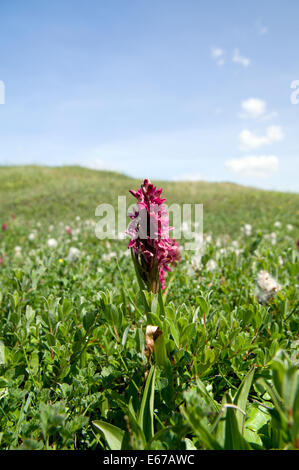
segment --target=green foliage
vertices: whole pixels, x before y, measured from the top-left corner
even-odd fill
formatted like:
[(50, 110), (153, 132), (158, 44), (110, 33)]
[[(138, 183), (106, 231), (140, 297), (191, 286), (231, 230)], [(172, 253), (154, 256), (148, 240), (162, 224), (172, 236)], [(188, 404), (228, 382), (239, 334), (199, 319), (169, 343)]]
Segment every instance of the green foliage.
[[(140, 288), (125, 241), (99, 241), (94, 234), (94, 208), (102, 202), (116, 202), (117, 194), (126, 194), (129, 187), (137, 185), (124, 176), (77, 169), (2, 169), (0, 175), (0, 214), (9, 227), (0, 233), (0, 342), (0, 449), (7, 449), (261, 449), (299, 449), (298, 337), (299, 315), (299, 255), (295, 244), (298, 227), (298, 195), (270, 193), (229, 185), (167, 183), (165, 190), (170, 202), (204, 202), (206, 232), (212, 231), (212, 241), (206, 242), (200, 268), (193, 263), (194, 252), (182, 252), (182, 261), (167, 278), (167, 292), (154, 295)], [(257, 272), (267, 269), (279, 282), (282, 288), (268, 304), (259, 304), (255, 295)], [(145, 354), (145, 329), (147, 324), (159, 326), (163, 333), (161, 348), (156, 349), (149, 362)], [(80, 249), (80, 258), (71, 261), (68, 255), (70, 246)], [(244, 223), (252, 223), (252, 236), (246, 236), (240, 231)], [(49, 248), (47, 238), (57, 239), (57, 248)], [(208, 260), (216, 260), (215, 270), (208, 269)], [(275, 245), (269, 235), (275, 231), (277, 236)], [(273, 226), (278, 217), (282, 224), (280, 228)], [(82, 219), (74, 219), (74, 203), (76, 212)], [(72, 233), (66, 232), (66, 225), (71, 225)], [(11, 212), (16, 212), (16, 220), (11, 220)], [(286, 224), (293, 224), (294, 230), (288, 230)], [(30, 233), (36, 234), (32, 241), (28, 237)]]
[(99, 420), (95, 420), (94, 422), (93, 420), (93, 425), (103, 434), (107, 442), (110, 449), (111, 450), (121, 450), (122, 446), (122, 444), (125, 432), (119, 428), (107, 422), (106, 422)]

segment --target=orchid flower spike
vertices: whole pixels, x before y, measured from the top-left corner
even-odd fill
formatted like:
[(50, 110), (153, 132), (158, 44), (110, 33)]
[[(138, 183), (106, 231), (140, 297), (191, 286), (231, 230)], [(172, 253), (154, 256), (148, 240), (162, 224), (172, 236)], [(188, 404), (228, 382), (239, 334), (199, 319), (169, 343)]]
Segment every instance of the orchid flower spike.
[(180, 259), (179, 248), (178, 244), (174, 239), (169, 237), (169, 231), (173, 229), (169, 224), (168, 212), (164, 204), (166, 199), (161, 198), (162, 189), (158, 189), (151, 184), (149, 180), (145, 179), (140, 188), (136, 191), (130, 189), (130, 193), (137, 199), (137, 206), (129, 216), (132, 220), (127, 231), (131, 238), (128, 247), (132, 249), (138, 271), (141, 277), (150, 291), (157, 293), (159, 289), (159, 281), (163, 291), (165, 288), (165, 280), (166, 272), (171, 270), (170, 266), (174, 266)]

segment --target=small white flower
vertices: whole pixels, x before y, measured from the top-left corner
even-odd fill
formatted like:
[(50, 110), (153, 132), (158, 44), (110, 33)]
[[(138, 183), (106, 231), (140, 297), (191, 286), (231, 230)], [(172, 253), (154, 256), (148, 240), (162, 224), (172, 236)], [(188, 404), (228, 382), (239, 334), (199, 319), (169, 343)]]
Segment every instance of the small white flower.
[(251, 236), (252, 232), (252, 226), (249, 224), (245, 224), (241, 229), (246, 236)]
[(29, 240), (32, 241), (35, 239), (35, 233), (30, 233), (28, 237)]
[(50, 232), (52, 232), (54, 228), (54, 225), (49, 225), (48, 230)]
[(106, 255), (106, 253), (102, 255), (102, 260), (105, 261), (110, 261), (111, 259), (112, 258), (117, 256), (117, 253), (115, 252), (112, 252), (108, 253)]
[(51, 239), (48, 239), (47, 244), (49, 248), (56, 248), (58, 244), (57, 240), (53, 238), (49, 238)]
[(203, 243), (203, 234), (201, 233), (194, 232), (193, 234), (193, 238), (195, 242), (199, 243), (201, 246)]
[(275, 245), (277, 241), (277, 234), (274, 232), (273, 231), (270, 235), (272, 244)]
[(19, 246), (15, 246), (14, 250), (15, 252), (15, 256), (17, 257), (21, 257), (22, 255), (21, 251), (21, 247)]
[(294, 226), (290, 224), (286, 224), (288, 225), (286, 226), (288, 231), (292, 231), (294, 227), (292, 227)]
[(273, 245), (275, 245), (277, 241), (277, 234), (274, 232), (273, 232), (269, 234), (265, 234), (264, 237), (265, 239), (270, 240)]
[(195, 254), (195, 255), (191, 257), (191, 263), (193, 268), (198, 269), (198, 270), (202, 268), (202, 256), (199, 254)]
[(75, 247), (70, 247), (69, 252), (67, 258), (68, 260), (72, 262), (79, 258), (81, 253), (79, 249)]
[(209, 271), (213, 271), (217, 268), (217, 264), (215, 260), (211, 259), (207, 262), (206, 266), (206, 270)]
[(188, 233), (192, 230), (189, 228), (189, 224), (187, 222), (183, 222), (181, 226), (181, 231), (187, 233)]
[(93, 220), (89, 219), (84, 222), (87, 227), (94, 227), (96, 224), (97, 223)]
[(81, 216), (76, 216), (76, 219), (74, 219), (78, 222), (81, 220), (80, 217)]
[(118, 240), (122, 240), (126, 238), (126, 234), (123, 232), (118, 232), (117, 237)]
[(281, 288), (277, 281), (267, 272), (267, 271), (264, 270), (260, 271), (257, 277), (257, 283), (258, 289), (257, 296), (260, 303), (265, 303), (269, 301), (270, 299), (274, 297), (275, 293), (279, 291)]
[(227, 249), (225, 248), (220, 248), (216, 253), (216, 258), (218, 259), (227, 254)]
[(284, 262), (282, 257), (280, 255), (278, 258), (278, 262), (280, 266), (283, 266)]
[(216, 243), (216, 247), (220, 247), (222, 244), (221, 239), (219, 238), (217, 238)]
[(191, 277), (195, 275), (195, 271), (191, 264), (188, 264), (187, 267), (187, 274), (190, 278)]
[(274, 224), (275, 227), (280, 228), (282, 225), (280, 221), (276, 221)]

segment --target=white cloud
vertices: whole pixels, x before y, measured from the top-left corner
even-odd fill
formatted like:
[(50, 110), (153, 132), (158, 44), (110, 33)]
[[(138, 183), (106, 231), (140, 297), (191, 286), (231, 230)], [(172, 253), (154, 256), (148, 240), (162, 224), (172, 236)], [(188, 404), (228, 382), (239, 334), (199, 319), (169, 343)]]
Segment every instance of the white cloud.
[(246, 129), (242, 131), (239, 136), (240, 148), (243, 150), (247, 150), (256, 149), (264, 145), (269, 145), (275, 142), (283, 141), (284, 135), (280, 127), (281, 126), (268, 126), (265, 136), (259, 136), (250, 131)]
[(222, 49), (217, 47), (212, 47), (211, 50), (211, 54), (212, 58), (216, 61), (217, 65), (220, 66), (224, 65), (225, 61), (225, 50)]
[(272, 112), (267, 113), (262, 116), (261, 115), (261, 120), (264, 121), (268, 121), (273, 119), (274, 118), (278, 117), (278, 113), (276, 111), (272, 111)]
[(83, 159), (85, 160), (79, 162), (78, 164), (83, 167), (95, 170), (108, 170), (112, 168), (108, 166), (106, 162), (99, 158), (95, 157), (91, 157), (87, 160)]
[(232, 57), (233, 62), (237, 63), (243, 66), (243, 67), (247, 67), (249, 66), (251, 62), (249, 58), (245, 57), (240, 55), (240, 53), (239, 49), (235, 49), (234, 51), (233, 58)]
[(269, 177), (273, 174), (277, 172), (279, 167), (279, 161), (277, 157), (272, 155), (268, 155), (256, 156), (255, 155), (234, 159), (226, 161), (225, 166), (235, 173), (245, 177), (264, 178)]
[(257, 118), (265, 114), (266, 110), (266, 102), (260, 99), (256, 98), (249, 98), (241, 103), (241, 107), (245, 113), (244, 117)]
[[(218, 66), (222, 66), (225, 64), (225, 60), (226, 52), (224, 49), (217, 47), (212, 47), (211, 50), (211, 56), (214, 60)], [(232, 58), (233, 62), (237, 63), (243, 66), (244, 67), (248, 67), (251, 63), (250, 59), (244, 56), (241, 56), (239, 49), (235, 49)]]
[(269, 143), (276, 142), (283, 140), (284, 136), (280, 126), (269, 126), (267, 129), (267, 136), (269, 140)]
[(240, 144), (240, 148), (244, 150), (256, 149), (265, 144), (267, 144), (268, 140), (266, 136), (258, 136), (246, 129), (240, 133), (239, 138)]
[(275, 117), (277, 117), (278, 113), (273, 111), (269, 113), (267, 111), (267, 105), (265, 101), (258, 98), (250, 98), (243, 101), (241, 105), (243, 112), (239, 114), (239, 117), (245, 119), (259, 119), (264, 121), (269, 120)]
[(263, 24), (262, 20), (263, 19), (259, 17), (256, 21), (255, 25), (257, 30), (258, 34), (263, 35), (267, 34), (268, 32), (268, 28), (267, 26)]

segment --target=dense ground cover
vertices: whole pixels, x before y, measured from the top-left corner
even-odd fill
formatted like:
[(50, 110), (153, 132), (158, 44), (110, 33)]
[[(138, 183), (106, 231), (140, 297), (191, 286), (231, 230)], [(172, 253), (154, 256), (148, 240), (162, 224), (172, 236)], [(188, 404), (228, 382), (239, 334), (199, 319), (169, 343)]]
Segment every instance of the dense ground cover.
[[(0, 170), (0, 238), (0, 334), (2, 363), (0, 367), (0, 448), (5, 449), (23, 448), (54, 449), (107, 449), (111, 448), (156, 449), (247, 449), (298, 448), (299, 410), (298, 377), (299, 259), (296, 241), (299, 236), (299, 195), (267, 192), (228, 184), (186, 183), (162, 183), (167, 202), (204, 203), (204, 254), (182, 251), (182, 260), (168, 277), (166, 294), (156, 295), (140, 292), (126, 240), (100, 241), (95, 236), (95, 207), (102, 202), (117, 204), (117, 195), (126, 195), (137, 182), (124, 176), (75, 168), (4, 168)], [(160, 327), (167, 354), (164, 358), (146, 355), (145, 327), (149, 324)], [(281, 287), (267, 303), (258, 303), (256, 281), (261, 270), (269, 272)]]

